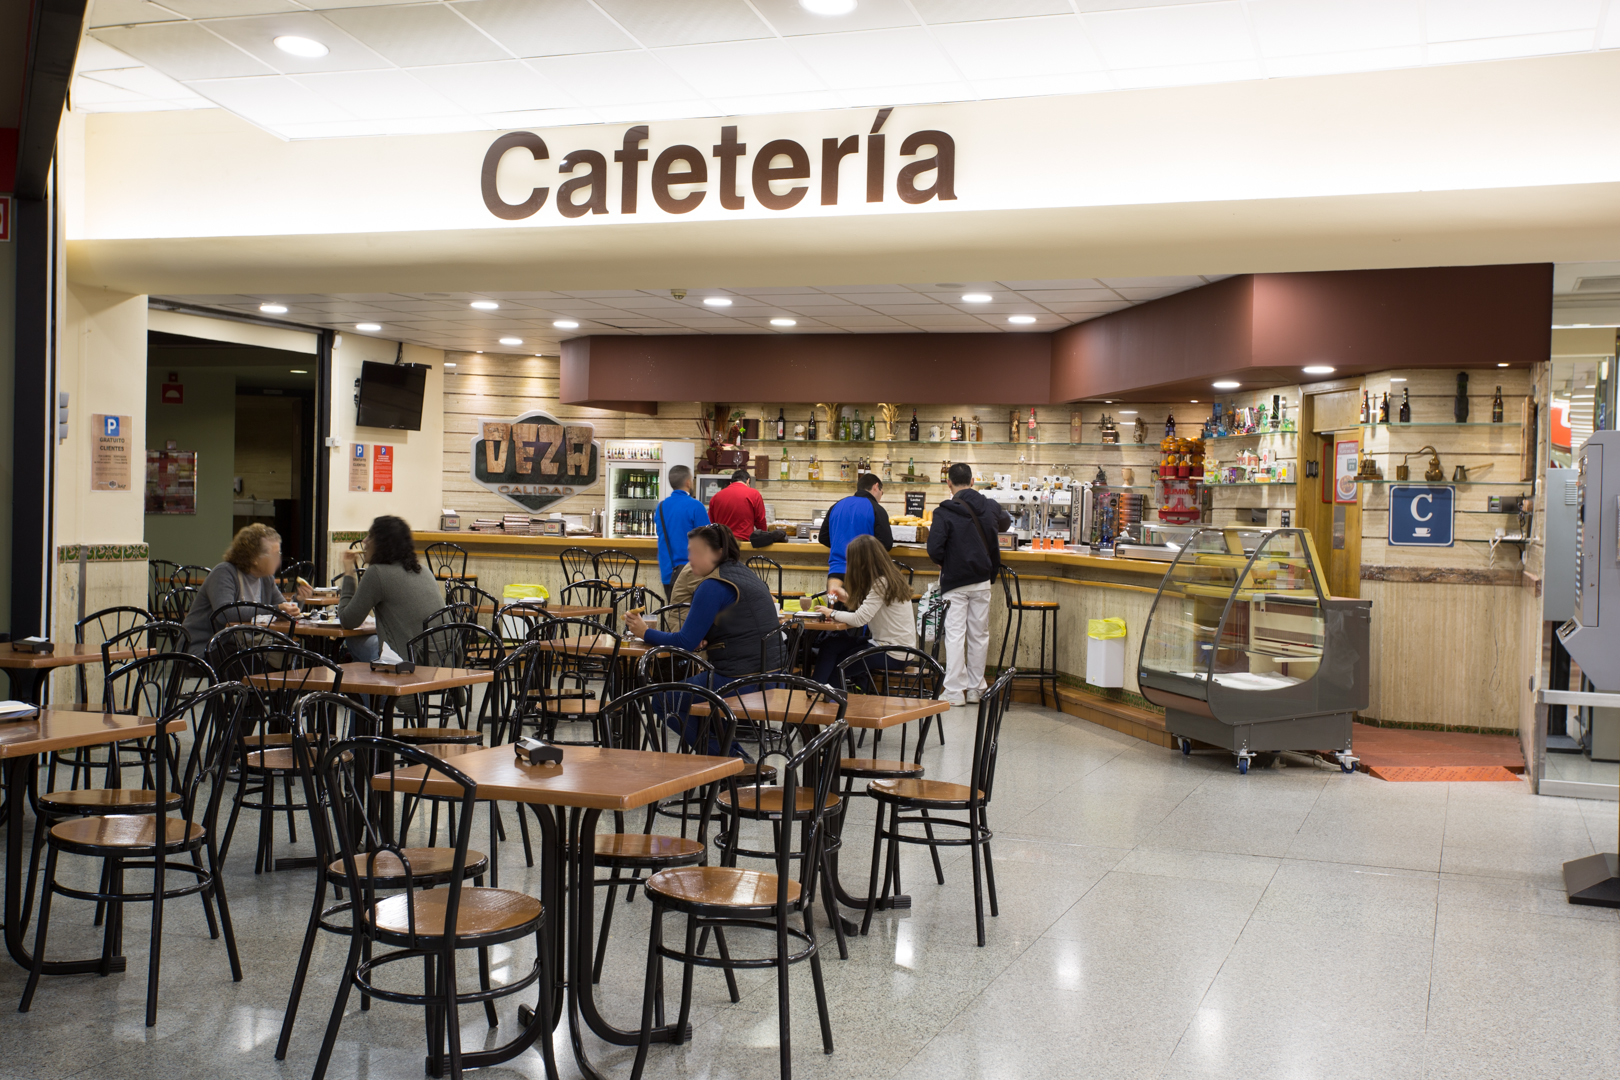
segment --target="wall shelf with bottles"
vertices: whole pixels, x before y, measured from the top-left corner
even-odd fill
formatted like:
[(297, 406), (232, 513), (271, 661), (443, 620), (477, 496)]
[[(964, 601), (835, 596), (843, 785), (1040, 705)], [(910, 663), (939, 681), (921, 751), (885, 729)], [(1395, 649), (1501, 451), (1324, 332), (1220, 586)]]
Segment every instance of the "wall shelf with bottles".
[(792, 438), (783, 441), (767, 440), (746, 443), (739, 448), (752, 452), (765, 453), (766, 449), (799, 446), (830, 446), (925, 447), (992, 446), (1057, 448), (1075, 446), (1107, 447), (1124, 448), (1133, 446), (1155, 451), (1159, 448), (1157, 439), (1139, 444), (1128, 438), (1117, 443), (1090, 441), (1076, 443), (1067, 441), (1013, 442), (986, 440), (975, 441), (967, 440), (954, 442), (943, 440), (936, 442), (925, 440), (914, 442), (907, 440), (809, 440)]
[(1204, 486), (1211, 489), (1216, 489), (1246, 487), (1293, 487), (1297, 485), (1297, 481), (1240, 481), (1238, 482), (1206, 482)]
[(1295, 430), (1280, 430), (1272, 431), (1268, 430), (1245, 433), (1239, 433), (1223, 435), (1204, 436), (1205, 442), (1218, 442), (1241, 439), (1271, 437), (1277, 438), (1298, 436), (1299, 432)]
[(1531, 487), (1534, 481), (1451, 480), (1431, 481), (1420, 479), (1401, 480), (1386, 478), (1365, 478), (1357, 477), (1356, 483), (1375, 485), (1391, 484), (1443, 487), (1460, 486), (1502, 486)]
[(1495, 428), (1514, 431), (1522, 426), (1519, 422), (1470, 421), (1466, 422), (1407, 422), (1391, 421), (1389, 422), (1370, 422), (1343, 429), (1337, 429), (1338, 432), (1351, 432), (1363, 429), (1401, 429), (1405, 428), (1422, 429), (1467, 428)]

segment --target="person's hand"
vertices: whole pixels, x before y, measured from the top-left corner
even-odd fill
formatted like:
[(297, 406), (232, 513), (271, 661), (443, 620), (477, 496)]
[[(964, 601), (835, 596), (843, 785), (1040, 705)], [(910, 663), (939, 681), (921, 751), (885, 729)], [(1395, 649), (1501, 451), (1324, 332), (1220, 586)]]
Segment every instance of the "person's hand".
[(830, 602), (834, 600), (847, 603), (848, 599), (848, 594), (842, 586), (832, 585), (827, 591), (827, 598)]
[(297, 583), (296, 591), (296, 595), (299, 601), (307, 601), (313, 597), (314, 593), (313, 586), (305, 582), (301, 581)]
[(346, 573), (353, 573), (357, 570), (358, 562), (357, 553), (352, 550), (344, 550), (341, 556), (343, 568)]
[(629, 612), (625, 617), (625, 627), (634, 637), (643, 638), (648, 625), (640, 612)]
[(294, 602), (287, 602), (279, 605), (279, 610), (288, 615), (296, 617), (301, 612), (298, 604)]

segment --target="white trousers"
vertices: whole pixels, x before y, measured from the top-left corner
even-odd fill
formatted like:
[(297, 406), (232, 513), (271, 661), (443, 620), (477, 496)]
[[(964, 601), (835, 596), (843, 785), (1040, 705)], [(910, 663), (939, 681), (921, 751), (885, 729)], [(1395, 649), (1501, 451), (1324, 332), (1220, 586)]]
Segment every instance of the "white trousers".
[(984, 677), (988, 648), (991, 589), (955, 589), (943, 595), (950, 601), (944, 625), (947, 666), (943, 689), (946, 694), (963, 693), (970, 690), (982, 690), (987, 686)]

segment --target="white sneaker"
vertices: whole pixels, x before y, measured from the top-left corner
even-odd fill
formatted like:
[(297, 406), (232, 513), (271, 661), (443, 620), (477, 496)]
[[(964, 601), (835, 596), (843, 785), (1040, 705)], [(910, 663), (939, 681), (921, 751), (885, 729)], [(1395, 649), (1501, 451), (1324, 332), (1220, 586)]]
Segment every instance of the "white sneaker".
[(962, 707), (966, 704), (964, 696), (961, 692), (955, 692), (944, 694), (942, 700), (953, 707)]
[(965, 692), (965, 702), (968, 704), (975, 704), (980, 702), (982, 697), (983, 690), (970, 690)]

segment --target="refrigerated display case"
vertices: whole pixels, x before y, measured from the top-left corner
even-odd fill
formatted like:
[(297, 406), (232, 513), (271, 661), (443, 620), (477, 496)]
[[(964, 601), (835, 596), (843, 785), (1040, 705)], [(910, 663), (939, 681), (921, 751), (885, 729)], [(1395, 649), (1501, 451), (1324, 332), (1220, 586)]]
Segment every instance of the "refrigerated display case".
[(1192, 739), (1231, 750), (1244, 773), (1257, 753), (1292, 750), (1328, 752), (1346, 772), (1353, 771), (1352, 718), (1369, 700), (1370, 600), (1329, 597), (1323, 589), (1318, 560), (1309, 534), (1297, 528), (1264, 532), (1230, 529), (1199, 529), (1184, 544), (1163, 579), (1143, 633), (1137, 680), (1144, 698), (1166, 709), (1166, 728), (1189, 753)]
[(606, 487), (604, 535), (609, 538), (630, 537), (651, 537), (655, 535), (654, 517), (659, 499), (668, 494), (667, 472), (676, 465), (684, 465), (691, 470), (695, 461), (694, 443), (648, 440), (605, 440)]

